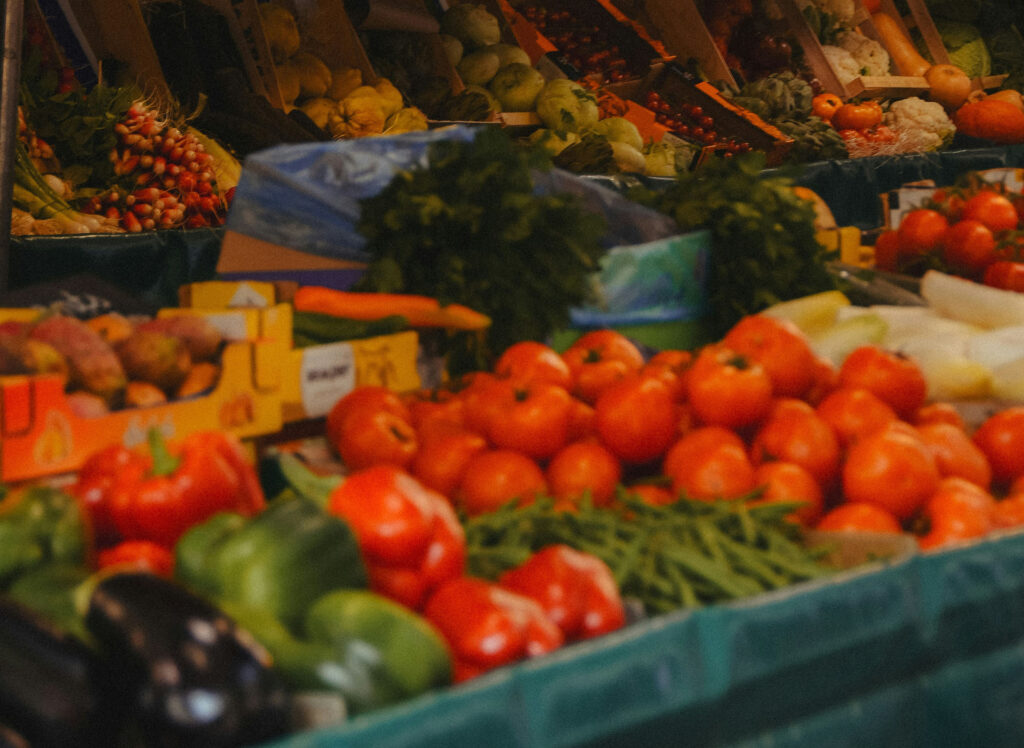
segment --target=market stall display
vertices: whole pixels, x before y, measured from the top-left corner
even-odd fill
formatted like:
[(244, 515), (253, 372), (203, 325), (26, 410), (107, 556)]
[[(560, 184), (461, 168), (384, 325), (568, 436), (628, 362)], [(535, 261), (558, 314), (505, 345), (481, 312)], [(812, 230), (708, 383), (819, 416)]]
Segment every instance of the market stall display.
[[(141, 13), (161, 62), (197, 18), (232, 46), (165, 80), (194, 113), (123, 81), (82, 84), (58, 65), (23, 85), (15, 193), (26, 213), (15, 269), (49, 281), (43, 309), (5, 305), (0, 320), (0, 742), (201, 745), (671, 744), (683, 733), (700, 744), (863, 742), (928, 744), (980, 735), (1000, 746), (1024, 730), (1024, 714), (1005, 697), (1019, 687), (1024, 409), (1019, 191), (1016, 167), (1020, 93), (987, 3), (961, 10), (978, 35), (953, 27), (941, 2), (687, 3), (692, 30), (667, 22), (661, 2), (312, 3), (183, 1)], [(132, 312), (50, 277), (70, 257), (110, 281), (160, 265)], [(860, 206), (837, 199), (859, 168), (873, 176)], [(229, 280), (218, 257), (222, 237), (231, 254)], [(835, 183), (817, 194), (804, 186), (823, 176)]]

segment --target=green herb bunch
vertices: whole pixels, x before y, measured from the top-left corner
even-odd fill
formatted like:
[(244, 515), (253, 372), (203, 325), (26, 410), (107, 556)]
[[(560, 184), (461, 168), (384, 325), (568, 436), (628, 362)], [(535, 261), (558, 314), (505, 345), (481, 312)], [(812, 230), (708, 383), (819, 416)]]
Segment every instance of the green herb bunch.
[(665, 190), (657, 192), (641, 187), (630, 191), (631, 198), (673, 217), (683, 231), (705, 228), (711, 230), (713, 242), (708, 278), (709, 332), (718, 338), (743, 316), (761, 311), (776, 302), (834, 288), (836, 284), (825, 265), (830, 253), (816, 240), (814, 205), (793, 193), (793, 178), (786, 173), (764, 174), (765, 153), (752, 152), (731, 158), (712, 158), (696, 170), (682, 174)]
[(569, 310), (590, 298), (590, 278), (605, 251), (599, 241), (605, 230), (604, 217), (586, 210), (577, 196), (565, 194), (534, 195), (532, 171), (550, 167), (550, 160), (538, 151), (523, 149), (496, 128), (482, 128), (472, 141), (441, 140), (431, 145), (427, 167), (401, 171), (382, 192), (361, 202), (360, 231), (366, 238), (371, 261), (357, 286), (359, 290), (424, 294), (436, 297), (443, 303), (461, 303), (491, 316), (492, 324), (485, 341), (462, 334), (449, 339), (449, 372), (458, 373), (489, 366), (496, 355), (518, 340), (544, 340), (569, 323)]

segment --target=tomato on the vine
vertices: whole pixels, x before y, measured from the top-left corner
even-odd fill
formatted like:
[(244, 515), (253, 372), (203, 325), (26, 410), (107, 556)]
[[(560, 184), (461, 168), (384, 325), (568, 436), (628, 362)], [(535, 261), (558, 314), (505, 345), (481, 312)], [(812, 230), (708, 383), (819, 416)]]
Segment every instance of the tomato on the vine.
[(899, 253), (901, 257), (914, 257), (930, 253), (939, 247), (943, 236), (949, 225), (947, 218), (940, 212), (926, 208), (920, 208), (909, 211), (902, 219), (897, 230), (899, 242)]
[(996, 259), (996, 241), (991, 229), (979, 220), (966, 218), (953, 224), (947, 229), (942, 238), (942, 258), (953, 272), (973, 277), (978, 276)]
[(688, 402), (698, 420), (704, 424), (740, 428), (754, 424), (764, 417), (772, 403), (772, 381), (763, 366), (746, 355), (740, 354), (723, 343), (704, 345), (689, 370), (686, 378)]
[(972, 219), (977, 220), (994, 232), (1011, 230), (1017, 228), (1019, 221), (1018, 213), (1011, 200), (1004, 195), (989, 189), (983, 189), (965, 201), (961, 215), (961, 220)]

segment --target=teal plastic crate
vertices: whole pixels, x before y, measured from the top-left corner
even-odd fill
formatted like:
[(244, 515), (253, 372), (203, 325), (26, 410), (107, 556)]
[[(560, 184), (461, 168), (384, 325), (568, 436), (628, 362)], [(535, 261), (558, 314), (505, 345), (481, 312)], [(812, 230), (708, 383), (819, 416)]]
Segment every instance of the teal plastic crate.
[(299, 734), (273, 744), (275, 748), (325, 748), (329, 746), (384, 746), (401, 748), (539, 746), (708, 746), (820, 748), (824, 746), (1018, 746), (1024, 728), (1024, 534), (1011, 534), (939, 553), (917, 555), (889, 564), (871, 564), (835, 577), (737, 603), (655, 617), (593, 641), (570, 645), (546, 657), (493, 672), (473, 681), (331, 727)]

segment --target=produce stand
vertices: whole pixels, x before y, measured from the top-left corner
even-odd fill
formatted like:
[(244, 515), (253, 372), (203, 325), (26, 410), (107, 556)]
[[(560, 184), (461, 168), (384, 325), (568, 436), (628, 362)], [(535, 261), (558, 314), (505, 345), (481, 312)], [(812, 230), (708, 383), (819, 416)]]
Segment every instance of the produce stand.
[[(901, 531), (885, 535), (809, 532), (808, 541), (849, 555), (836, 573), (744, 599), (644, 615), (639, 600), (626, 598), (627, 625), (380, 708), (257, 743), (260, 748), (325, 748), (337, 746), (558, 746), (691, 745), (728, 748), (906, 745), (1018, 745), (1024, 724), (1024, 531), (988, 529), (983, 537), (925, 551), (908, 515)], [(257, 459), (260, 449), (300, 452), (307, 436), (323, 437), (339, 398), (365, 384), (405, 395), (447, 379), (414, 329), (300, 345), (292, 326), (301, 286), (348, 290), (372, 261), (360, 226), (360, 201), (379, 195), (398, 172), (425, 165), (431, 146), (445, 139), (464, 144), (495, 127), (526, 136), (539, 129), (540, 114), (516, 111), (476, 122), (431, 121), (419, 132), (362, 137), (325, 137), (248, 153), (223, 225), (111, 234), (9, 236), (11, 157), (15, 143), (22, 1), (6, 0), (0, 135), (0, 295), (50, 294), (66, 280), (92, 278), (123, 291), (145, 313), (179, 306), (242, 330), (220, 349), (228, 374), (201, 397), (107, 414), (106, 427), (89, 426), (65, 399), (65, 380), (52, 374), (0, 376), (0, 477), (13, 483), (44, 477), (66, 485), (83, 463), (92, 437), (141, 445), (157, 423), (181, 434), (200, 428), (229, 432)], [(664, 23), (666, 44), (644, 37), (643, 75), (610, 84), (605, 106), (621, 105), (661, 138), (685, 125), (664, 126), (646, 106), (666, 92), (670, 104), (692, 109), (766, 155), (769, 167), (751, 179), (780, 177), (813, 191), (831, 211), (835, 226), (877, 233), (887, 226), (881, 196), (915, 181), (951, 186), (964, 173), (996, 168), (1024, 168), (1024, 142), (1004, 146), (958, 134), (950, 149), (786, 164), (795, 139), (683, 67), (692, 56), (735, 85), (734, 71), (702, 24), (698, 3), (687, 1), (682, 23), (671, 3), (647, 1), (647, 15)], [(531, 197), (569, 193), (607, 222), (600, 248), (652, 257), (650, 265), (603, 266), (588, 279), (606, 294), (616, 279), (641, 298), (648, 279), (679, 281), (668, 290), (679, 292), (650, 318), (625, 310), (571, 308), (571, 329), (555, 330), (549, 343), (563, 351), (589, 327), (622, 331), (645, 349), (697, 349), (707, 332), (708, 279), (716, 260), (711, 227), (681, 231), (673, 218), (625, 197), (637, 185), (665, 194), (681, 176), (578, 174), (558, 169), (536, 173)], [(360, 43), (362, 32), (405, 24), (404, 6), (419, 26), (425, 16), (420, 2), (395, 4), (352, 25), (345, 2), (321, 0), (311, 6), (343, 24), (344, 50), (325, 25), (298, 14), (308, 34), (333, 53), (332, 66), (356, 62), (366, 89), (384, 78)], [(245, 68), (255, 95), (281, 115), (290, 108), (256, 0), (201, 0), (229, 17), (232, 32), (251, 46)], [(796, 29), (827, 90), (848, 99), (928, 94), (927, 80), (908, 76), (863, 76), (841, 85), (796, 2), (785, 0), (781, 21)], [(576, 49), (572, 38), (551, 41), (518, 11), (524, 3), (488, 2), (502, 16), (502, 41), (532, 38), (533, 62), (559, 80), (575, 72), (558, 53)], [(38, 454), (44, 414), (74, 426), (74, 450), (24, 470)], [(432, 36), (431, 67), (457, 95), (466, 89), (458, 71), (442, 54), (437, 23), (414, 31)], [(950, 60), (922, 2), (908, 4), (937, 63)], [(726, 142), (695, 142), (692, 170), (741, 154)], [(342, 450), (331, 443), (328, 468), (309, 483), (355, 472), (335, 461)], [(627, 460), (637, 471), (655, 466), (673, 483), (660, 454)], [(977, 422), (1012, 402), (973, 402)], [(618, 4), (601, 0), (598, 18), (622, 21)], [(776, 258), (751, 258), (751, 270), (778, 271)], [(875, 35), (862, 2), (855, 15), (866, 35)], [(972, 81), (977, 92), (1003, 82), (988, 77)], [(135, 158), (121, 140), (111, 160)], [(105, 2), (107, 25), (115, 25), (117, 4)], [(761, 421), (736, 425), (752, 435)], [(627, 18), (619, 32), (641, 30)]]

